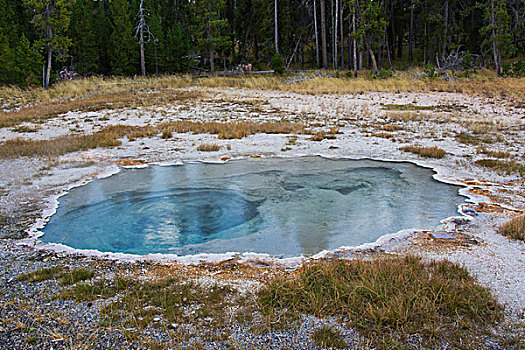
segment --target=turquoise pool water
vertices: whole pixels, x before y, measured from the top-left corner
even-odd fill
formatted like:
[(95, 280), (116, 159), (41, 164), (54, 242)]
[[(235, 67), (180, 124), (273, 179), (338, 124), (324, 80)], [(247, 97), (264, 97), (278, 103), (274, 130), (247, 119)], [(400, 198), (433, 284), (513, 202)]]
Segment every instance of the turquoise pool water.
[(265, 253), (279, 257), (311, 255), (323, 250), (372, 242), (386, 234), (409, 228), (432, 229), (444, 218), (457, 214), (457, 206), (465, 200), (458, 193), (458, 187), (435, 181), (432, 177), (433, 171), (413, 164), (364, 160), (327, 159), (319, 157), (273, 158), (236, 160), (221, 165), (197, 162), (168, 167), (152, 166), (142, 169), (123, 169), (120, 173), (73, 189), (59, 200), (58, 209), (43, 230), (43, 242), (61, 243), (76, 249), (94, 249), (105, 252), (143, 254), (154, 253), (172, 253), (181, 255), (203, 253), (248, 252)]

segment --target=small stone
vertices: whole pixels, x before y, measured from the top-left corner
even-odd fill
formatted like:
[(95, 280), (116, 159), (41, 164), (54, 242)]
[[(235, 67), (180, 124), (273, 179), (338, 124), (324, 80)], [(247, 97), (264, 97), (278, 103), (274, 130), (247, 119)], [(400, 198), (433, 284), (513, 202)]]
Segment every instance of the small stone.
[(153, 318), (153, 321), (156, 322), (160, 322), (161, 320), (161, 318), (160, 317), (157, 317)]

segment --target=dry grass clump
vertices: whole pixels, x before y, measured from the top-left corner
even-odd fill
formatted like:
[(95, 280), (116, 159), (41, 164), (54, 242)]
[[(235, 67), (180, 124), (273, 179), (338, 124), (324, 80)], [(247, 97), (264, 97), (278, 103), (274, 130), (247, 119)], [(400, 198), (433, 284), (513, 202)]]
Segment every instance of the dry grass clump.
[(95, 94), (100, 94), (143, 91), (152, 90), (181, 88), (195, 86), (222, 88), (232, 87), (237, 88), (262, 89), (268, 89), (315, 94), (353, 94), (369, 92), (430, 92), (434, 91), (463, 93), (480, 96), (493, 97), (504, 97), (515, 101), (517, 105), (525, 103), (525, 78), (516, 78), (494, 79), (494, 74), (489, 71), (482, 71), (470, 79), (459, 78), (452, 80), (417, 78), (422, 75), (421, 70), (416, 69), (403, 72), (398, 72), (395, 77), (387, 79), (369, 79), (362, 73), (357, 79), (320, 77), (295, 84), (284, 84), (284, 78), (271, 75), (255, 75), (235, 77), (221, 77), (193, 78), (189, 75), (174, 75), (136, 79), (116, 77), (94, 77), (62, 82), (51, 86), (49, 90), (45, 90), (40, 87), (24, 90), (14, 87), (0, 87), (0, 99), (17, 101), (23, 104), (33, 102), (85, 97)]
[(186, 87), (192, 85), (192, 78), (188, 75), (172, 75), (165, 76), (137, 79), (122, 77), (89, 77), (80, 79), (64, 81), (53, 85), (47, 90), (40, 87), (36, 87), (26, 90), (15, 87), (0, 87), (0, 98), (7, 100), (14, 99), (23, 103), (41, 102), (59, 99), (67, 99), (85, 97), (92, 95), (113, 93), (132, 92), (156, 89), (162, 89)]
[(325, 348), (333, 348), (338, 349), (345, 348), (349, 345), (345, 342), (344, 338), (340, 332), (336, 330), (332, 327), (326, 325), (322, 327), (315, 330), (312, 336), (312, 338), (318, 346)]
[(31, 133), (36, 132), (40, 130), (40, 126), (32, 126), (24, 125), (20, 125), (18, 126), (12, 130), (12, 131), (20, 133)]
[(502, 151), (493, 151), (485, 149), (480, 149), (482, 150), (478, 150), (478, 153), (484, 154), (490, 157), (495, 158), (509, 158), (512, 156), (510, 152)]
[(391, 124), (386, 124), (381, 126), (381, 130), (383, 130), (387, 132), (391, 132), (395, 131), (404, 130), (404, 127), (400, 126), (401, 125)]
[(416, 111), (389, 111), (386, 113), (386, 117), (390, 120), (394, 122), (399, 121), (407, 122), (414, 121), (419, 121), (424, 120), (429, 118), (428, 114), (422, 112)]
[(233, 139), (242, 138), (256, 133), (281, 134), (306, 133), (308, 132), (303, 124), (283, 122), (267, 122), (263, 123), (241, 122), (220, 123), (216, 122), (199, 122), (179, 121), (162, 124), (158, 126), (137, 126), (117, 125), (109, 126), (91, 135), (76, 135), (64, 136), (49, 140), (28, 140), (19, 138), (6, 141), (0, 144), (0, 158), (14, 158), (24, 156), (32, 157), (36, 156), (53, 157), (76, 151), (82, 151), (99, 147), (108, 148), (122, 145), (119, 139), (126, 137), (131, 141), (141, 138), (152, 137), (159, 135), (166, 139), (171, 138), (174, 132), (179, 133), (190, 133), (198, 134), (202, 133), (217, 134), (219, 139)]
[(484, 143), (490, 144), (495, 142), (494, 141), (491, 137), (487, 135), (475, 136), (465, 132), (460, 133), (456, 135), (456, 140), (461, 143), (472, 145), (480, 145)]
[(219, 151), (221, 148), (221, 146), (216, 144), (201, 144), (197, 149), (198, 151), (207, 152), (212, 152)]
[(24, 107), (14, 112), (0, 112), (0, 127), (13, 126), (25, 122), (41, 122), (46, 119), (72, 111), (96, 111), (109, 108), (117, 108), (126, 104), (133, 100), (135, 96), (128, 93), (110, 94), (100, 95), (89, 98), (51, 102), (47, 102)]
[(384, 132), (381, 132), (377, 133), (372, 133), (371, 136), (382, 138), (388, 139), (392, 139), (396, 136), (395, 135), (390, 133)]
[[(442, 92), (463, 93), (478, 96), (507, 98), (519, 103), (525, 102), (525, 78), (515, 78), (495, 79), (492, 71), (482, 71), (471, 79), (459, 78), (452, 80), (415, 78), (421, 75), (421, 71), (416, 69), (397, 73), (395, 77), (384, 79), (370, 79), (364, 75), (360, 75), (357, 79), (320, 77), (293, 84), (284, 84), (284, 78), (272, 76), (227, 77), (211, 77), (198, 80), (198, 84), (202, 86), (217, 87), (230, 87), (290, 91), (298, 93), (323, 94), (356, 94), (370, 92)], [(455, 106), (441, 106), (448, 110)]]
[(198, 134), (205, 133), (218, 135), (218, 139), (238, 139), (259, 133), (274, 134), (301, 134), (307, 132), (304, 124), (284, 122), (266, 122), (262, 123), (246, 122), (230, 122), (226, 123), (212, 122), (173, 121), (175, 122), (164, 123), (157, 127), (163, 132), (166, 130), (178, 133), (189, 133)]
[(500, 227), (498, 231), (501, 234), (512, 238), (521, 240), (525, 242), (525, 215), (522, 215), (511, 220), (507, 222)]
[(19, 138), (5, 141), (0, 146), (0, 158), (15, 158), (25, 156), (32, 157), (37, 156), (48, 157), (50, 158), (77, 151), (81, 151), (101, 147), (115, 147), (121, 145), (116, 134), (103, 132), (99, 132), (91, 135), (84, 135), (64, 136), (49, 140), (27, 140)]
[(324, 140), (325, 138), (325, 133), (324, 131), (320, 131), (316, 133), (310, 138), (310, 140), (318, 142)]
[(331, 316), (347, 317), (349, 327), (355, 327), (362, 335), (371, 340), (380, 348), (390, 348), (394, 343), (403, 348), (413, 341), (413, 335), (418, 334), (418, 347), (432, 347), (445, 343), (463, 348), (467, 344), (473, 348), (484, 345), (478, 336), (487, 330), (502, 318), (502, 309), (488, 290), (478, 285), (465, 269), (448, 261), (434, 262), (423, 262), (417, 256), (381, 258), (370, 261), (342, 261), (338, 260), (309, 263), (297, 271), (293, 277), (286, 275), (271, 280), (259, 293), (260, 302), (264, 313), (271, 319), (295, 318), (302, 314), (310, 314), (323, 318)]
[(413, 153), (423, 157), (440, 159), (444, 157), (446, 155), (446, 151), (436, 146), (432, 147), (407, 146), (405, 146), (400, 148), (400, 150)]
[(514, 160), (507, 160), (485, 159), (475, 160), (475, 163), (481, 166), (489, 168), (496, 171), (504, 173), (508, 175), (515, 173), (517, 173), (521, 175), (525, 174), (525, 165), (521, 164)]
[(475, 122), (471, 122), (468, 124), (471, 131), (475, 134), (485, 134), (497, 131), (498, 130), (498, 126), (492, 122), (488, 121), (473, 121)]
[(420, 106), (412, 104), (385, 104), (387, 105), (383, 105), (383, 109), (387, 110), (404, 111), (412, 111), (429, 110), (433, 110), (438, 108), (440, 107), (432, 106)]
[(16, 111), (8, 112), (0, 112), (0, 127), (14, 126), (24, 122), (41, 122), (45, 120), (71, 111), (88, 112), (94, 112), (107, 109), (116, 109), (145, 107), (157, 105), (165, 105), (186, 100), (195, 100), (205, 95), (202, 92), (193, 90), (189, 91), (179, 90), (166, 90), (157, 92), (143, 91), (124, 91), (118, 92), (102, 93), (92, 96), (87, 96), (79, 98), (45, 102), (33, 105), (26, 106)]

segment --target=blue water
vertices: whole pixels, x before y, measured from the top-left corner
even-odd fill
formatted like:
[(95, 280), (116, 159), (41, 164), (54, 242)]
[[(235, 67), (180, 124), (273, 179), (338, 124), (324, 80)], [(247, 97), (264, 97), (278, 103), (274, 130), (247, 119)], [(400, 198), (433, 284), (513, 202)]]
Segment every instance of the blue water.
[(386, 234), (409, 228), (430, 229), (436, 227), (441, 219), (457, 214), (456, 208), (465, 199), (458, 195), (458, 187), (433, 180), (431, 170), (408, 163), (398, 163), (367, 160), (331, 160), (318, 157), (291, 158), (274, 158), (241, 160), (220, 164), (191, 163), (169, 167), (152, 166), (144, 169), (125, 169), (111, 177), (94, 181), (84, 186), (72, 189), (68, 194), (60, 198), (58, 210), (43, 230), (42, 241), (64, 244), (77, 249), (96, 249), (100, 251), (140, 254), (159, 253), (192, 254), (201, 253), (256, 252), (282, 257), (314, 254), (323, 250), (372, 242)]

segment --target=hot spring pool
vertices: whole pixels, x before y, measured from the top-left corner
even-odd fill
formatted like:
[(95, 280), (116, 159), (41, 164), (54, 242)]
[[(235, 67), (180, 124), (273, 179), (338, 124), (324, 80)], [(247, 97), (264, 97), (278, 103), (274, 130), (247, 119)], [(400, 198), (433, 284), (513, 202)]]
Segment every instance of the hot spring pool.
[(48, 243), (59, 243), (78, 249), (93, 249), (105, 252), (140, 254), (165, 253), (184, 255), (202, 253), (247, 252), (265, 253), (279, 257), (309, 255), (343, 246), (353, 246), (375, 241), (383, 235), (411, 228), (434, 229), (442, 219), (457, 214), (457, 206), (465, 200), (458, 193), (459, 187), (438, 182), (432, 178), (433, 171), (410, 163), (400, 163), (365, 160), (327, 159), (319, 157), (273, 158), (238, 160), (222, 164), (213, 164), (196, 162), (170, 167), (152, 166), (142, 169), (124, 169), (117, 174), (73, 189), (59, 199), (58, 209), (44, 228), (41, 240)]

